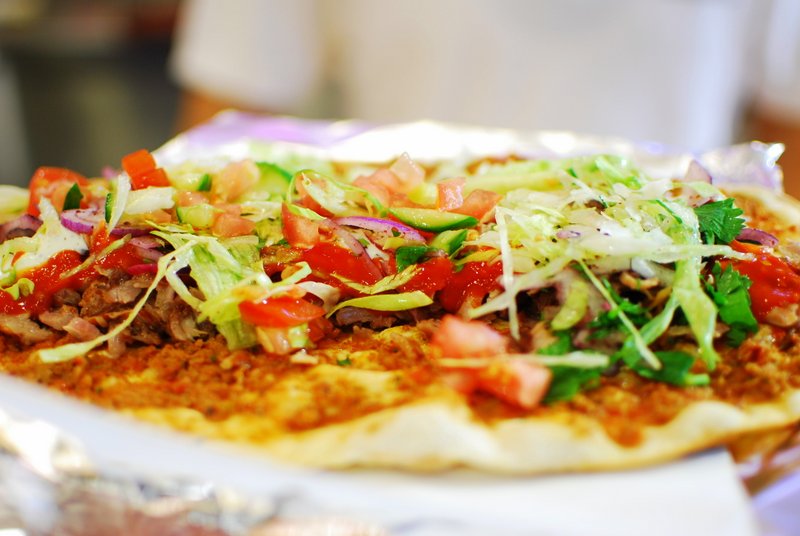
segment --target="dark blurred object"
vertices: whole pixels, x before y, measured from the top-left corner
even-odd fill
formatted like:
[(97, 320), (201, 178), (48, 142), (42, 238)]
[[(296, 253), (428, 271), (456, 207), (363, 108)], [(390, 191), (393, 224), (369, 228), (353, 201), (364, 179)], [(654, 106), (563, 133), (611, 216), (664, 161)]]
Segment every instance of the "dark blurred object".
[(105, 165), (117, 166), (121, 156), (139, 148), (153, 149), (171, 137), (178, 93), (166, 74), (166, 64), (178, 0), (119, 0), (100, 2), (73, 0), (30, 2), (40, 9), (29, 8), (26, 13), (0, 26), (0, 53), (4, 54), (16, 79), (24, 133), (3, 132), (2, 137), (23, 136), (26, 142), (29, 163), (22, 177), (2, 177), (2, 182), (25, 183), (38, 165), (64, 166), (88, 175), (97, 175)]

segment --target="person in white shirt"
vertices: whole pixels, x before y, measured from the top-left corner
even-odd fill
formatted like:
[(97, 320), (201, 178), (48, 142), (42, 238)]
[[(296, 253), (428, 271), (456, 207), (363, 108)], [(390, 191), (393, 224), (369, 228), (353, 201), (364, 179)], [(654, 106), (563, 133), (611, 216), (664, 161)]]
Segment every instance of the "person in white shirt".
[[(304, 116), (361, 119), (378, 123), (430, 119), (478, 125), (531, 129), (559, 129), (663, 143), (681, 149), (704, 150), (753, 135), (786, 143), (787, 190), (800, 194), (800, 178), (796, 189), (787, 169), (800, 157), (800, 95), (800, 1), (787, 0), (405, 0), (191, 0), (184, 6), (171, 59), (172, 72), (186, 94), (180, 124), (184, 128), (225, 107)], [(764, 132), (745, 131), (753, 123)], [(771, 132), (781, 132), (781, 139), (770, 139)], [(747, 121), (754, 109), (757, 121)]]

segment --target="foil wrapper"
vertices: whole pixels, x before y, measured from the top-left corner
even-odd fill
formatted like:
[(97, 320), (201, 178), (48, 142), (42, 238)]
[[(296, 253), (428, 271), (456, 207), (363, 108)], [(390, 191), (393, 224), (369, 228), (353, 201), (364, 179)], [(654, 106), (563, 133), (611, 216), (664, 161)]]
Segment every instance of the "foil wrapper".
[[(508, 521), (502, 515), (488, 516), (488, 526), (473, 521), (468, 512), (445, 515), (436, 502), (443, 495), (454, 496), (478, 481), (477, 491), (497, 489), (497, 505), (522, 499), (524, 490), (510, 491), (517, 483), (501, 483), (475, 475), (445, 485), (434, 477), (406, 477), (364, 474), (335, 474), (282, 467), (218, 445), (147, 426), (11, 378), (0, 377), (0, 534), (31, 535), (171, 534), (210, 535), (281, 535), (484, 534)], [(682, 176), (693, 159), (701, 162), (718, 184), (757, 184), (780, 191), (783, 178), (776, 162), (783, 149), (779, 144), (748, 143), (699, 154), (677, 153), (664, 146), (560, 132), (522, 132), (465, 127), (429, 122), (374, 127), (356, 122), (325, 122), (255, 116), (228, 111), (205, 124), (175, 138), (155, 152), (160, 165), (169, 166), (185, 161), (231, 160), (283, 151), (347, 161), (387, 161), (406, 151), (417, 161), (464, 160), (505, 153), (553, 158), (603, 152), (632, 157), (643, 170), (654, 176)], [(767, 457), (742, 462), (742, 475), (750, 481), (771, 471), (770, 485), (782, 475), (780, 467), (797, 467), (797, 433), (791, 433)], [(675, 487), (704, 460), (694, 459), (683, 469), (652, 469), (660, 478), (675, 478)], [(753, 533), (747, 516), (733, 519), (741, 534)], [(555, 493), (565, 479), (541, 482), (552, 487), (543, 493)], [(612, 487), (637, 476), (614, 475)], [(415, 513), (411, 517), (395, 508), (402, 501)], [(738, 500), (736, 482), (727, 482), (732, 500)], [(566, 485), (565, 496), (573, 496), (576, 489)], [(716, 463), (726, 454), (713, 454)], [(505, 534), (516, 533), (509, 524)]]

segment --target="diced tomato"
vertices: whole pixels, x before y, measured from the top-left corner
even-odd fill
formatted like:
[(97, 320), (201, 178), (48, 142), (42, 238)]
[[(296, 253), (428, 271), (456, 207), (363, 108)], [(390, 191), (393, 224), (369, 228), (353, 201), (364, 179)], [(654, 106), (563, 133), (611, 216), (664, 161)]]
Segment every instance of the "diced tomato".
[(155, 160), (151, 153), (144, 148), (123, 157), (121, 161), (123, 169), (131, 178), (147, 173), (157, 168)]
[(450, 259), (446, 257), (435, 257), (417, 265), (417, 272), (412, 279), (399, 288), (402, 292), (422, 291), (429, 296), (433, 296), (435, 292), (445, 288), (453, 275), (454, 265)]
[(411, 191), (419, 185), (425, 180), (425, 171), (404, 152), (388, 169), (396, 176), (399, 181), (399, 191), (403, 193), (407, 193)]
[(455, 212), (475, 217), (479, 220), (483, 220), (486, 215), (490, 213), (502, 198), (502, 195), (490, 191), (477, 189), (473, 191), (467, 196), (459, 207), (452, 209)]
[(470, 262), (465, 264), (460, 271), (455, 273), (448, 283), (440, 292), (438, 297), (439, 301), (448, 312), (455, 313), (465, 306), (474, 307), (479, 305), (489, 292), (502, 288), (498, 280), (502, 274), (502, 264), (498, 262), (491, 263), (485, 262)]
[(303, 252), (302, 257), (317, 274), (330, 275), (335, 274), (352, 281), (366, 285), (374, 284), (381, 279), (383, 275), (375, 262), (365, 254), (357, 255), (348, 250), (328, 242), (322, 242)]
[(244, 321), (254, 325), (266, 327), (286, 328), (304, 324), (324, 316), (325, 312), (322, 308), (309, 302), (302, 298), (295, 298), (288, 296), (275, 296), (257, 302), (246, 301), (239, 304), (239, 309)]
[(491, 327), (481, 322), (464, 320), (454, 315), (445, 315), (442, 319), (438, 328), (432, 338), (431, 343), (441, 349), (443, 356), (454, 358), (495, 356), (506, 352), (506, 338)]
[(122, 157), (122, 168), (130, 177), (132, 189), (136, 190), (151, 187), (160, 187), (171, 186), (166, 173), (162, 168), (157, 167), (155, 159), (149, 151), (142, 149)]
[(319, 225), (317, 222), (303, 216), (295, 214), (289, 209), (288, 205), (283, 203), (281, 212), (283, 233), (284, 237), (291, 246), (301, 248), (310, 248), (320, 242)]
[(139, 216), (142, 220), (147, 221), (151, 221), (157, 223), (169, 223), (173, 221), (173, 217), (171, 213), (166, 211), (167, 210), (159, 209), (153, 211), (141, 214)]
[[(462, 394), (469, 395), (478, 390), (491, 394), (507, 403), (526, 409), (530, 409), (538, 405), (548, 390), (552, 376), (551, 371), (545, 366), (520, 358), (490, 360), (485, 366), (474, 368), (458, 368), (450, 369), (443, 373), (442, 380), (448, 385)], [(452, 315), (447, 315), (442, 320), (438, 329), (432, 337), (431, 344), (441, 349), (443, 357), (454, 358), (491, 358), (506, 354), (506, 338), (491, 327), (481, 322), (464, 320)]]
[(309, 338), (312, 342), (316, 342), (324, 338), (334, 330), (332, 322), (323, 316), (321, 316), (308, 322), (309, 329), (308, 334)]
[(192, 206), (208, 202), (208, 198), (203, 192), (199, 192), (180, 190), (176, 196), (176, 203), (178, 206), (185, 207)]
[(367, 191), (374, 195), (381, 203), (387, 206), (392, 205), (394, 197), (401, 196), (401, 183), (397, 176), (386, 168), (382, 168), (367, 176), (359, 176), (352, 184)]
[(470, 395), (478, 389), (479, 385), (479, 379), (480, 369), (468, 368), (456, 369), (448, 370), (442, 373), (441, 378), (442, 382), (454, 390), (464, 395)]
[(221, 237), (227, 237), (242, 236), (252, 234), (255, 230), (256, 226), (254, 222), (240, 216), (223, 213), (215, 218), (211, 228), (213, 235)]
[[(47, 198), (52, 200), (55, 207), (58, 211), (62, 210), (65, 194), (75, 183), (80, 187), (84, 187), (88, 186), (88, 180), (82, 175), (66, 168), (50, 167), (40, 167), (34, 173), (29, 184), (29, 203), (27, 211), (30, 215), (38, 217), (40, 213), (38, 204), (42, 198)], [(60, 203), (53, 200), (53, 196), (58, 191), (60, 198)]]
[(157, 168), (147, 172), (131, 177), (131, 187), (135, 190), (151, 187), (165, 187), (170, 185), (166, 172), (161, 168)]
[(537, 406), (547, 393), (552, 377), (550, 369), (545, 366), (525, 359), (518, 358), (505, 361), (497, 360), (478, 373), (477, 389), (487, 392), (508, 403), (526, 409), (531, 409)]
[(760, 321), (765, 321), (767, 316), (774, 308), (800, 302), (800, 275), (797, 270), (785, 261), (778, 258), (766, 251), (760, 246), (734, 241), (729, 245), (738, 251), (750, 253), (756, 257), (752, 260), (738, 261), (724, 261), (720, 263), (724, 267), (729, 264), (740, 273), (750, 278), (751, 282), (749, 293), (751, 298), (753, 315)]
[(437, 197), (436, 208), (445, 211), (451, 211), (462, 206), (464, 201), (463, 196), (463, 189), (466, 182), (464, 178), (455, 178), (437, 183)]
[(227, 165), (222, 169), (212, 182), (211, 189), (212, 199), (217, 202), (228, 202), (233, 201), (243, 194), (251, 190), (258, 182), (260, 175), (257, 165), (252, 160), (246, 160), (239, 162), (234, 162)]

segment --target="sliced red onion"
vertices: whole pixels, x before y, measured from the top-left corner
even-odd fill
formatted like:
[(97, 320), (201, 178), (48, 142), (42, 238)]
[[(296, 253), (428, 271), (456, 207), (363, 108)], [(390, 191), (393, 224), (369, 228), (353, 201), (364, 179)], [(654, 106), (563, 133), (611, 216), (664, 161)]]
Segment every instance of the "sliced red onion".
[(164, 254), (159, 250), (164, 244), (159, 239), (151, 235), (146, 235), (142, 236), (136, 236), (130, 239), (129, 243), (135, 247), (136, 251), (142, 259), (150, 261), (157, 261)]
[(751, 228), (744, 228), (737, 237), (737, 240), (741, 240), (758, 243), (758, 244), (769, 247), (774, 247), (778, 245), (779, 239), (773, 235), (762, 230)]
[(696, 160), (692, 160), (689, 165), (686, 173), (682, 181), (691, 182), (704, 182), (710, 184), (712, 183), (712, 178), (709, 172)]
[(361, 216), (352, 216), (339, 218), (334, 221), (340, 225), (355, 227), (367, 230), (376, 234), (379, 238), (384, 240), (392, 237), (401, 236), (408, 242), (426, 243), (424, 237), (415, 229), (402, 223), (390, 220)]
[(92, 209), (72, 209), (63, 211), (61, 215), (61, 222), (64, 227), (74, 232), (86, 234), (91, 233), (101, 220), (101, 216), (98, 210)]
[(13, 238), (21, 236), (30, 236), (34, 234), (42, 224), (41, 220), (28, 214), (24, 214), (16, 218), (3, 224), (0, 228), (0, 242)]
[[(87, 234), (92, 232), (96, 226), (100, 224), (104, 217), (104, 209), (94, 208), (86, 209), (74, 209), (63, 211), (61, 215), (61, 223), (69, 230), (79, 233)], [(111, 236), (124, 236), (128, 235), (137, 236), (141, 236), (149, 234), (150, 228), (141, 225), (121, 223), (111, 230)]]
[(156, 249), (161, 247), (165, 244), (161, 240), (154, 236), (150, 235), (145, 235), (141, 236), (137, 236), (130, 239), (130, 244), (140, 248), (151, 249)]

